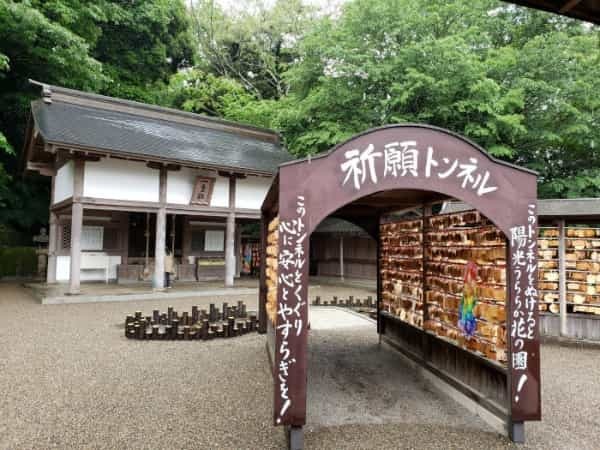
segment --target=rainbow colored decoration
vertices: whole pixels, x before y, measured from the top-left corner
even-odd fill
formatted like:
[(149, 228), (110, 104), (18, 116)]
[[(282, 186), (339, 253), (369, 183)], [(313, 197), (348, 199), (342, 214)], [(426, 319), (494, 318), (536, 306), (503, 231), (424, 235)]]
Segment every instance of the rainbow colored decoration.
[(242, 269), (242, 273), (246, 274), (250, 274), (252, 271), (252, 246), (249, 244), (245, 244), (243, 248)]
[(474, 336), (476, 329), (476, 320), (474, 310), (476, 304), (478, 300), (478, 290), (477, 281), (478, 267), (476, 263), (469, 261), (466, 265), (463, 280), (464, 282), (463, 291), (459, 308), (459, 315), (458, 326), (465, 336), (465, 337), (470, 338)]

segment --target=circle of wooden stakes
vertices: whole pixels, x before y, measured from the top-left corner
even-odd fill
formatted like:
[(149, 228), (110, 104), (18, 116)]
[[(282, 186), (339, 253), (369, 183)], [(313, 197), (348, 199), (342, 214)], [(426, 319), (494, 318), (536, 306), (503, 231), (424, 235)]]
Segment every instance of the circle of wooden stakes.
[(154, 340), (208, 340), (216, 338), (228, 338), (238, 336), (257, 331), (257, 312), (247, 312), (245, 303), (239, 301), (237, 306), (230, 306), (224, 301), (221, 311), (214, 304), (210, 304), (209, 312), (196, 306), (192, 306), (191, 314), (186, 311), (179, 313), (170, 305), (165, 313), (158, 310), (153, 310), (152, 316), (143, 316), (142, 311), (137, 311), (132, 315), (127, 315), (125, 321), (125, 336), (131, 339)]

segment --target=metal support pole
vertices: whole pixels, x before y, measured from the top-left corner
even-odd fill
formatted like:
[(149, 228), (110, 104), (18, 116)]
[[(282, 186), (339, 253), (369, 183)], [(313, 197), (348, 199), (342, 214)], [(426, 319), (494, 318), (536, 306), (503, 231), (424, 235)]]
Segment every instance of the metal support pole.
[(303, 427), (299, 426), (290, 426), (287, 431), (288, 437), (288, 446), (289, 450), (301, 450), (304, 448), (304, 444)]
[(524, 422), (511, 422), (509, 425), (509, 437), (513, 442), (521, 444), (525, 443), (525, 433)]
[(565, 219), (558, 220), (559, 241), (558, 256), (559, 284), (559, 302), (560, 324), (560, 337), (568, 337), (567, 320), (567, 304), (566, 281), (566, 264), (565, 255), (566, 251), (565, 228)]

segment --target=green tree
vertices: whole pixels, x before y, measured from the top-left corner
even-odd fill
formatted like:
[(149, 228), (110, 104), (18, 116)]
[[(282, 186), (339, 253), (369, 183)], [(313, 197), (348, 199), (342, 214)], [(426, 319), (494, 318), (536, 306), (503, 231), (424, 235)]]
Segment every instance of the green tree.
[(5, 205), (0, 221), (22, 229), (36, 227), (46, 222), (49, 191), (47, 179), (33, 176), (23, 180), (19, 175), (18, 155), (10, 149), (21, 150), (31, 100), (36, 94), (27, 79), (33, 79), (58, 85), (155, 103), (171, 75), (180, 67), (192, 62), (194, 45), (190, 32), (188, 13), (182, 0), (46, 0), (0, 1), (0, 170), (0, 201)]
[[(10, 176), (6, 172), (1, 161), (0, 164), (0, 208), (6, 207), (6, 199), (9, 195), (9, 190)], [(3, 133), (0, 131), (0, 154), (14, 154), (14, 152)], [(4, 78), (6, 72), (9, 68), (9, 61), (7, 56), (1, 53), (0, 54), (0, 81)]]
[(229, 108), (242, 108), (255, 99), (237, 81), (223, 77), (219, 77), (196, 68), (183, 70), (172, 76), (168, 87), (163, 94), (162, 103), (185, 111), (203, 114), (210, 116), (224, 117), (230, 115)]
[(460, 1), (437, 0), (424, 3), (418, 0), (354, 0), (346, 4), (339, 18), (324, 18), (298, 43), (296, 60), (282, 76), (289, 87), (289, 94), (277, 102), (258, 101), (238, 109), (228, 108), (231, 119), (253, 122), (255, 114), (260, 124), (276, 128), (283, 134), (290, 150), (299, 155), (321, 152), (356, 133), (369, 128), (397, 122), (422, 122), (447, 128), (473, 139), (495, 156), (539, 171), (541, 196), (598, 196), (600, 184), (599, 116), (600, 68), (597, 29), (566, 18), (488, 0)]
[(249, 0), (244, 3), (244, 8), (237, 11), (227, 13), (213, 0), (199, 0), (192, 3), (193, 29), (201, 57), (200, 68), (215, 75), (236, 80), (257, 98), (279, 98), (287, 92), (287, 86), (282, 76), (296, 56), (296, 43), (308, 30), (314, 19), (315, 10), (301, 0), (278, 0), (273, 4), (265, 0)]
[(189, 14), (182, 0), (149, 0), (132, 2), (128, 0), (113, 0), (107, 9), (107, 20), (100, 22), (101, 32), (92, 50), (92, 55), (103, 63), (103, 67), (110, 79), (103, 92), (112, 96), (153, 103), (157, 102), (157, 96), (168, 82), (170, 76), (180, 68), (194, 64), (194, 44), (190, 28)]
[[(3, 55), (2, 64), (4, 70), (0, 86), (0, 131), (4, 136), (4, 149), (20, 149), (22, 145), (32, 92), (28, 79), (31, 78), (82, 89), (98, 90), (106, 80), (100, 63), (89, 55), (89, 45), (84, 39), (57, 23), (49, 19), (29, 2), (16, 2), (0, 0), (0, 51)], [(0, 176), (0, 202), (4, 204), (1, 222), (22, 229), (28, 229), (47, 221), (48, 181), (35, 176), (25, 181), (18, 176), (19, 166), (16, 152), (11, 150), (0, 154), (0, 163), (4, 167)], [(42, 216), (40, 204), (47, 205)]]

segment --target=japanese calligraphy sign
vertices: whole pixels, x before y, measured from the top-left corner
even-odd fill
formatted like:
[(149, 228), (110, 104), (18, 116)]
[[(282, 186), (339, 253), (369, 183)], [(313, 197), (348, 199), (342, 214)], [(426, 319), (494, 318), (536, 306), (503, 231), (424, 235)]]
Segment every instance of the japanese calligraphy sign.
[(340, 168), (344, 175), (343, 184), (350, 183), (357, 191), (367, 182), (377, 184), (380, 178), (393, 177), (424, 177), (428, 179), (437, 177), (442, 180), (454, 180), (464, 189), (470, 189), (479, 196), (483, 196), (497, 190), (498, 186), (494, 185), (489, 169), (479, 167), (480, 158), (472, 156), (462, 159), (446, 155), (443, 151), (435, 151), (433, 146), (420, 144), (415, 140), (384, 142), (383, 149), (377, 150), (373, 144), (368, 144), (365, 149), (354, 148), (343, 153), (345, 160), (340, 164)]
[(539, 371), (538, 299), (537, 278), (537, 223), (536, 204), (532, 203), (528, 205), (527, 220), (522, 224), (511, 227), (510, 232), (510, 268), (509, 281), (512, 294), (511, 308), (509, 312), (510, 353), (509, 366), (511, 377), (511, 399), (513, 415), (513, 420), (529, 420), (539, 418), (539, 404), (531, 400), (539, 399), (540, 392)]
[(535, 173), (491, 158), (485, 151), (462, 137), (442, 129), (421, 125), (395, 125), (366, 132), (356, 136), (325, 154), (305, 160), (295, 161), (280, 166), (274, 196), (270, 191), (268, 198), (277, 199), (263, 205), (263, 211), (279, 215), (278, 306), (274, 338), (269, 347), (274, 350), (273, 373), (275, 385), (274, 394), (274, 424), (303, 426), (306, 419), (306, 380), (308, 315), (307, 300), (309, 248), (309, 236), (322, 220), (332, 214), (378, 228), (379, 215), (391, 207), (419, 205), (431, 198), (457, 198), (477, 209), (500, 229), (508, 239), (510, 256), (507, 262), (509, 280), (506, 327), (509, 331), (508, 366), (511, 388), (511, 418), (515, 421), (540, 419), (539, 346), (537, 327), (536, 254), (536, 216), (537, 178)]
[(306, 212), (305, 201), (303, 195), (298, 195), (295, 200), (295, 209), (285, 218), (280, 217), (279, 230), (278, 283), (278, 304), (277, 309), (275, 358), (276, 362), (275, 375), (278, 384), (276, 392), (275, 424), (283, 424), (287, 414), (294, 402), (305, 402), (290, 392), (290, 373), (294, 373), (293, 369), (296, 364), (302, 364), (301, 358), (297, 358), (296, 345), (290, 345), (291, 340), (306, 336), (307, 316), (307, 310), (306, 291), (307, 287), (306, 270), (308, 266), (306, 246), (308, 242), (308, 235), (305, 222)]

